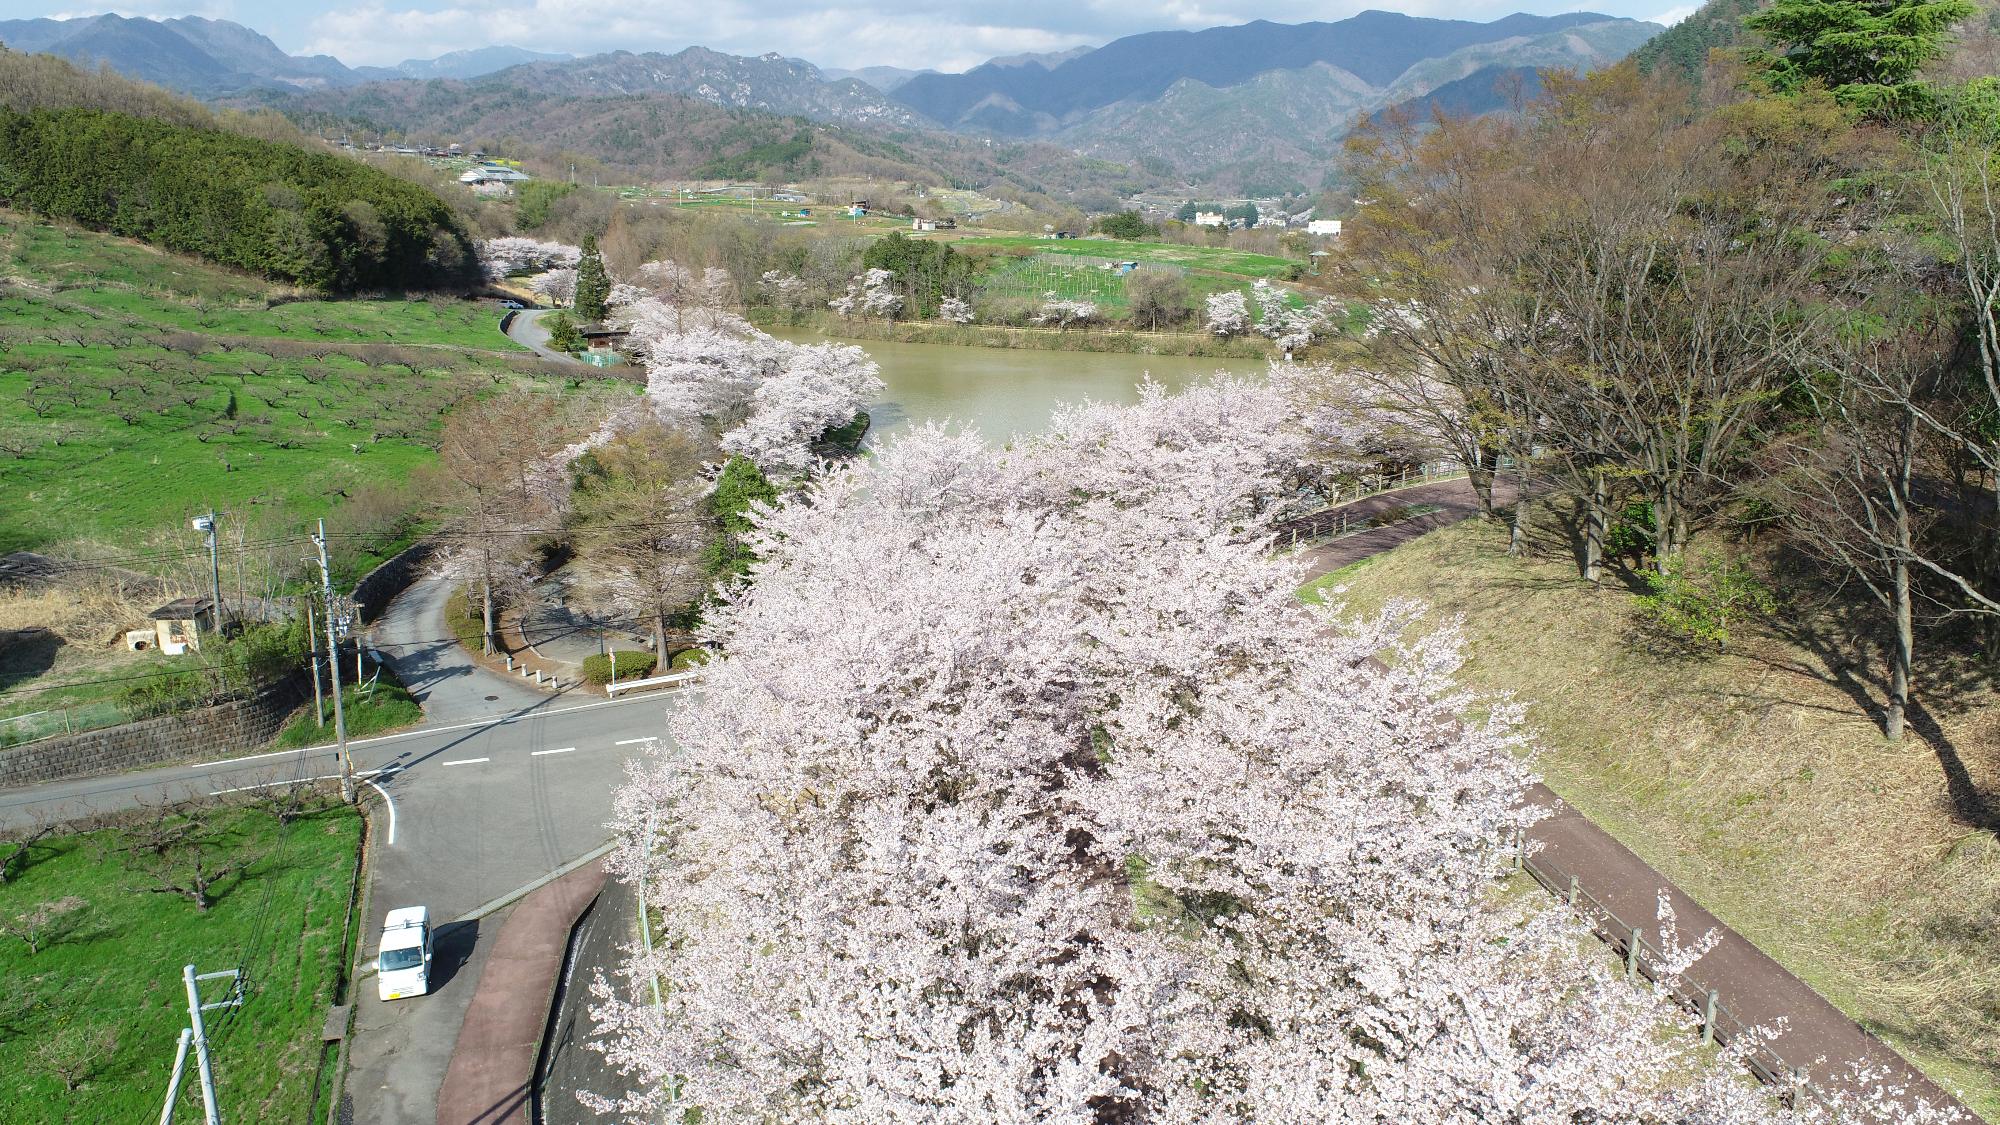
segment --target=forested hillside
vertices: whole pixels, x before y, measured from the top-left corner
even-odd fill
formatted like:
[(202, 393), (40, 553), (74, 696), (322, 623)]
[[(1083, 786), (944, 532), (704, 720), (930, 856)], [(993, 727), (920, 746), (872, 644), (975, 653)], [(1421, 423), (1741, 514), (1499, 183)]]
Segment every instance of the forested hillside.
[(57, 61), (0, 51), (0, 202), (39, 214), (130, 237), (294, 284), (329, 291), (456, 287), (478, 278), (469, 237), (444, 201), (426, 188), (353, 161), (253, 132), (284, 133), (283, 123), (223, 119), (170, 95), (105, 75), (85, 75)]

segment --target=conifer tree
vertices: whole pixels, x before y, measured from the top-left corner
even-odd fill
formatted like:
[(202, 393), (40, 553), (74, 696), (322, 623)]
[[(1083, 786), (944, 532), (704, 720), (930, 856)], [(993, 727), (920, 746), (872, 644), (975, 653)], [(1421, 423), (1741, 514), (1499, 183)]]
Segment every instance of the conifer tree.
[(577, 266), (574, 307), (578, 316), (586, 322), (601, 322), (606, 315), (611, 286), (594, 236), (586, 235), (581, 244), (582, 253)]

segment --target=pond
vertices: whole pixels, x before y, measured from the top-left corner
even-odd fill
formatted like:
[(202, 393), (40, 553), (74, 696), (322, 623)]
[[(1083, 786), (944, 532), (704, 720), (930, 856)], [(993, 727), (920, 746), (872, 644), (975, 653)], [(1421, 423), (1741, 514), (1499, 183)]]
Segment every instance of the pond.
[(885, 388), (880, 401), (870, 404), (870, 443), (929, 420), (972, 424), (989, 443), (998, 444), (1015, 434), (1044, 430), (1056, 404), (1085, 401), (1128, 403), (1138, 400), (1137, 386), (1148, 375), (1172, 391), (1220, 370), (1262, 374), (1264, 363), (1254, 360), (1003, 349), (919, 343), (837, 340), (807, 330), (777, 329), (773, 334), (799, 343), (829, 341), (860, 345), (880, 366)]

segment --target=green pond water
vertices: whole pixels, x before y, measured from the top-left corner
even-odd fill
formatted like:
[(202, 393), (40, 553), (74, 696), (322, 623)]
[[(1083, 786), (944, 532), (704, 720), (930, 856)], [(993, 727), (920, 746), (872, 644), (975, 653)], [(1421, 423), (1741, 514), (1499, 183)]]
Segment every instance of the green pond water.
[(1261, 374), (1263, 363), (1249, 360), (1000, 349), (917, 343), (839, 340), (807, 331), (779, 329), (772, 334), (797, 342), (833, 341), (861, 346), (880, 366), (885, 389), (879, 401), (870, 405), (872, 444), (925, 421), (971, 424), (989, 443), (998, 444), (1015, 434), (1041, 432), (1057, 404), (1086, 401), (1129, 403), (1137, 400), (1137, 385), (1148, 376), (1172, 391), (1220, 370)]

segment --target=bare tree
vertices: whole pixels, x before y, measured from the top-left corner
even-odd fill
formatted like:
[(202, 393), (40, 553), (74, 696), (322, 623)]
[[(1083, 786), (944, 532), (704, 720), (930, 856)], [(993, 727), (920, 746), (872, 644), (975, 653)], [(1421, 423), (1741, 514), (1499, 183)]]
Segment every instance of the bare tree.
[(35, 847), (54, 832), (56, 824), (44, 818), (38, 817), (29, 823), (0, 833), (0, 885), (8, 882), (19, 868), (23, 867), (30, 858)]
[(435, 574), (479, 586), (484, 653), (494, 652), (497, 600), (522, 587), (529, 577), (528, 561), (533, 552), (535, 527), (548, 518), (528, 486), (527, 466), (543, 454), (549, 417), (545, 407), (529, 394), (503, 394), (465, 404), (450, 414), (441, 436), (434, 478), (440, 503), (454, 514), (443, 533), (447, 544), (434, 563)]
[(81, 923), (87, 902), (74, 894), (59, 899), (43, 902), (11, 916), (0, 915), (0, 934), (24, 942), (31, 956), (73, 934)]
[(635, 429), (597, 450), (577, 486), (571, 523), (587, 597), (601, 609), (631, 615), (651, 630), (656, 656), (664, 663), (667, 657), (667, 629), (672, 619), (704, 596), (709, 580), (703, 557), (713, 533), (700, 502), (706, 486), (699, 476), (703, 446), (689, 434), (654, 423)]
[(1892, 743), (1902, 740), (1911, 693), (1915, 650), (1913, 570), (1922, 564), (1925, 525), (1936, 512), (1919, 497), (1918, 471), (1927, 433), (1919, 425), (1913, 404), (1927, 399), (1951, 360), (1952, 346), (1928, 316), (1929, 324), (1882, 339), (1837, 341), (1830, 361), (1833, 377), (1804, 384), (1812, 396), (1814, 426), (1809, 434), (1777, 445), (1777, 465), (1766, 486), (1784, 513), (1789, 538), (1846, 577), (1859, 581), (1882, 610), (1890, 639), (1883, 735)]

